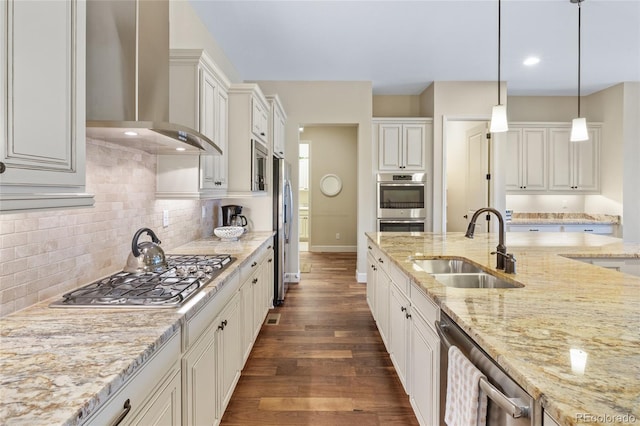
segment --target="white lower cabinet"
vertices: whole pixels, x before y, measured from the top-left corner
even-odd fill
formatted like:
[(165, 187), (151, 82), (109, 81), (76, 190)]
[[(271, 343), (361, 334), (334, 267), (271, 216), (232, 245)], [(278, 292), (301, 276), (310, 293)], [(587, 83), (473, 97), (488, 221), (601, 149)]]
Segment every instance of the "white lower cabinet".
[(217, 406), (216, 402), (218, 398), (217, 387), (216, 357), (218, 344), (213, 323), (204, 333), (198, 341), (183, 358), (182, 365), (184, 381), (185, 398), (183, 418), (186, 425), (215, 425), (219, 419), (217, 415)]
[(85, 424), (99, 426), (107, 424), (134, 425), (181, 425), (180, 352), (180, 333), (176, 333), (147, 361), (144, 366), (93, 415), (89, 418)]
[(216, 329), (218, 342), (217, 351), (217, 369), (219, 380), (218, 418), (221, 418), (224, 411), (230, 399), (236, 384), (239, 378), (243, 364), (241, 348), (241, 322), (240, 299), (239, 294), (237, 293), (229, 303), (219, 317), (214, 322)]
[(389, 350), (391, 359), (402, 384), (406, 392), (410, 392), (407, 373), (408, 369), (410, 326), (411, 326), (410, 301), (392, 281), (390, 286), (389, 311), (389, 319), (390, 329), (388, 338), (390, 341)]
[(439, 351), (440, 343), (439, 338), (433, 328), (424, 318), (419, 311), (413, 309), (411, 320), (411, 348), (409, 354), (410, 366), (409, 364), (410, 378), (410, 401), (420, 425), (437, 425), (439, 414)]
[(399, 378), (409, 396), (410, 403), (420, 424), (426, 426), (439, 425), (440, 377), (440, 341), (435, 329), (435, 322), (439, 319), (440, 309), (417, 284), (411, 282), (409, 276), (380, 252), (370, 241), (368, 247), (367, 296), (368, 302)]

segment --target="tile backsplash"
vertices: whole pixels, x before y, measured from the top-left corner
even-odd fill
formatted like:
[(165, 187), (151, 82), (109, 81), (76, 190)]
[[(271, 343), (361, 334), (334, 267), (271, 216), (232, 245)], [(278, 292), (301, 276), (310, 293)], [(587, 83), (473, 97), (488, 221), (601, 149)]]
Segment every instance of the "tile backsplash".
[[(211, 235), (218, 222), (219, 200), (155, 200), (156, 174), (156, 155), (99, 141), (87, 140), (86, 191), (95, 194), (94, 208), (69, 209), (7, 214), (0, 214), (0, 316), (6, 315), (121, 270), (131, 249), (131, 240), (137, 229), (144, 227), (151, 228), (162, 242), (165, 251), (198, 238)], [(169, 211), (169, 226), (162, 227), (163, 210)], [(206, 218), (201, 218), (203, 206)]]

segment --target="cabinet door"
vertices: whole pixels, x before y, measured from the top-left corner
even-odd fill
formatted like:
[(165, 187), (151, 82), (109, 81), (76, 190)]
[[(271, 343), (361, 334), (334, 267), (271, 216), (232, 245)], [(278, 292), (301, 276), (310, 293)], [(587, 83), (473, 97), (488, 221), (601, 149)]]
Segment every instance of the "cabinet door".
[(300, 221), (300, 223), (299, 238), (304, 241), (308, 240), (309, 236), (308, 229), (308, 221), (309, 217), (307, 212), (303, 213), (300, 213), (299, 217)]
[(421, 425), (437, 425), (439, 414), (439, 353), (440, 343), (437, 335), (420, 314), (413, 312), (411, 324), (410, 369), (410, 402)]
[(409, 389), (407, 380), (408, 376), (408, 359), (410, 324), (410, 313), (409, 315), (410, 305), (409, 301), (393, 282), (390, 286), (389, 311), (389, 327), (390, 355), (399, 378), (406, 392), (409, 393)]
[(217, 83), (214, 77), (204, 69), (200, 68), (200, 104), (199, 127), (199, 131), (210, 139), (216, 142), (216, 99)]
[(575, 157), (574, 164), (575, 169), (574, 174), (574, 184), (577, 190), (586, 191), (597, 191), (599, 188), (599, 130), (591, 128), (589, 130), (589, 140), (575, 143), (572, 143)]
[(38, 2), (7, 0), (0, 8), (0, 31), (3, 45), (0, 49), (0, 96), (3, 100), (0, 106), (0, 160), (6, 168), (0, 182), (0, 211), (36, 208), (82, 206), (93, 205), (93, 197), (88, 194), (81, 194), (85, 186), (85, 33), (86, 14), (84, 1)]
[(547, 185), (546, 180), (547, 173), (546, 168), (547, 161), (546, 160), (547, 153), (546, 148), (546, 129), (523, 129), (521, 166), (522, 170), (522, 189), (531, 190), (546, 190)]
[(185, 399), (184, 424), (193, 425), (212, 425), (217, 423), (217, 402), (218, 389), (216, 385), (218, 380), (216, 366), (216, 360), (218, 341), (215, 327), (210, 326), (196, 343), (183, 358), (182, 365), (185, 387)]
[(272, 137), (273, 137), (274, 144), (273, 148), (274, 154), (283, 159), (285, 155), (285, 120), (278, 108), (273, 107), (275, 108), (274, 114), (273, 133)]
[(522, 129), (510, 129), (507, 133), (506, 149), (505, 150), (506, 156), (505, 161), (506, 163), (505, 178), (506, 191), (516, 191), (522, 189), (522, 185), (521, 181), (522, 177), (521, 169), (522, 149)]
[(252, 96), (252, 113), (251, 117), (252, 129), (253, 134), (264, 143), (266, 144), (268, 136), (267, 137), (268, 116), (266, 107), (256, 98)]
[(379, 124), (378, 147), (378, 166), (379, 170), (399, 170), (401, 165), (402, 153), (402, 124)]
[(425, 126), (421, 124), (405, 124), (403, 127), (403, 155), (401, 167), (402, 169), (411, 170), (422, 170), (426, 167), (424, 161), (425, 155)]
[[(132, 421), (131, 425), (148, 426), (178, 426), (182, 424), (181, 417), (181, 385), (180, 372), (177, 368), (175, 373), (166, 380), (156, 392), (150, 401), (147, 402), (139, 415)], [(203, 425), (206, 423), (198, 423)]]
[(388, 351), (389, 349), (389, 306), (390, 302), (389, 298), (390, 292), (390, 279), (385, 271), (378, 265), (376, 272), (376, 321), (383, 341)]
[(367, 264), (368, 268), (367, 270), (366, 295), (368, 304), (375, 321), (376, 318), (375, 305), (376, 299), (375, 294), (377, 283), (376, 285), (377, 269), (377, 263), (372, 255), (370, 250), (367, 255)]
[(242, 332), (241, 343), (243, 358), (243, 364), (247, 360), (253, 345), (254, 315), (254, 296), (252, 280), (254, 276), (251, 276), (242, 286), (240, 290), (242, 317)]
[(217, 155), (213, 156), (213, 179), (214, 189), (226, 190), (228, 185), (228, 154), (227, 150), (228, 146), (228, 95), (225, 90), (218, 89), (216, 96), (216, 141), (223, 152), (222, 155)]
[(219, 344), (217, 348), (217, 372), (219, 387), (219, 406), (218, 415), (221, 417), (225, 408), (231, 397), (235, 385), (240, 375), (241, 359), (242, 361), (241, 343), (240, 298), (237, 293), (228, 304), (220, 315), (217, 321), (214, 321), (217, 331)]
[(572, 190), (574, 186), (573, 175), (573, 161), (572, 144), (569, 140), (570, 133), (570, 129), (566, 128), (553, 128), (549, 130), (549, 137), (550, 153), (549, 157), (550, 167), (549, 171), (550, 175), (549, 184), (549, 189), (554, 190)]

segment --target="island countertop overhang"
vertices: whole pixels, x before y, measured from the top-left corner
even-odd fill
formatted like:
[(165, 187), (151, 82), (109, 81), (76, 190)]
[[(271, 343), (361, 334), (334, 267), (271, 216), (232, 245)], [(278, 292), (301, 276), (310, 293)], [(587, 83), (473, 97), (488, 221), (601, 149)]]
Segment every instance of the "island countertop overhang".
[[(428, 233), (371, 233), (366, 236), (401, 268), (496, 361), (555, 417), (567, 425), (582, 424), (577, 417), (578, 413), (594, 414), (631, 415), (640, 418), (640, 278), (611, 271), (563, 257), (593, 257), (640, 258), (640, 244), (623, 243), (620, 239), (588, 234), (508, 234), (506, 240), (509, 253), (514, 253), (518, 263), (516, 276), (495, 270), (495, 248), (498, 239), (497, 234), (479, 234), (472, 240), (459, 233), (438, 234)], [(525, 287), (512, 289), (462, 289), (446, 287), (412, 264), (412, 257), (456, 257), (468, 259), (495, 275), (521, 283)], [(584, 374), (577, 374), (571, 371), (571, 348), (587, 352), (588, 360)]]

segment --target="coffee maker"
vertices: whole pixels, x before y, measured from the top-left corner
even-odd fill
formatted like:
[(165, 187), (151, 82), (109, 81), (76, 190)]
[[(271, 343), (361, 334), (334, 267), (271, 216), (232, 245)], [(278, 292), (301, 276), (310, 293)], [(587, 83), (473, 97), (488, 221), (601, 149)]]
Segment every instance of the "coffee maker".
[(248, 224), (246, 217), (242, 215), (243, 206), (235, 205), (228, 205), (224, 206), (221, 206), (222, 212), (222, 216), (223, 226), (240, 226), (244, 227)]

